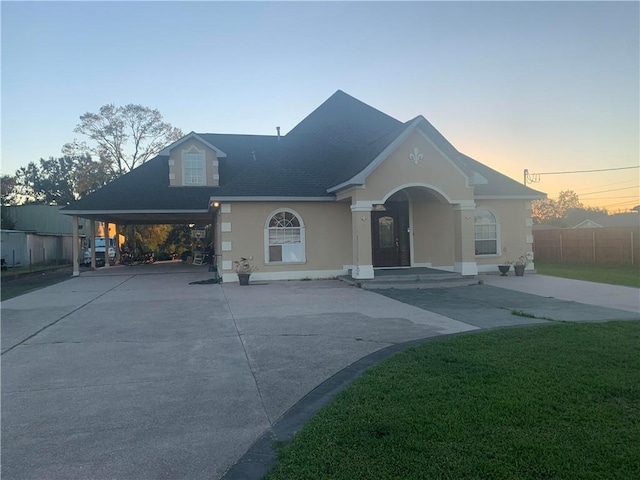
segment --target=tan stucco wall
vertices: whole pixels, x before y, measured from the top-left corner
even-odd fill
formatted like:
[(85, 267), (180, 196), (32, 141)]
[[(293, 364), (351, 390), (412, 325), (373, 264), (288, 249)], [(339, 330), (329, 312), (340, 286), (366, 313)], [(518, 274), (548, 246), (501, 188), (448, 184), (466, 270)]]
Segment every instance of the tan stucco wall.
[[(355, 189), (353, 196), (359, 201), (373, 201), (385, 199), (392, 192), (402, 185), (417, 184), (431, 185), (438, 188), (452, 201), (473, 200), (473, 189), (467, 186), (466, 177), (429, 142), (419, 132), (412, 132), (366, 179), (364, 189)], [(412, 162), (409, 157), (416, 147), (423, 158), (417, 165)]]
[[(231, 203), (231, 213), (220, 213), (220, 223), (231, 223), (231, 232), (221, 232), (221, 246), (227, 242), (231, 243), (232, 251), (220, 251), (223, 261), (232, 261), (242, 257), (253, 257), (252, 265), (257, 267), (259, 273), (297, 271), (342, 270), (345, 265), (350, 265), (352, 260), (351, 212), (349, 203), (327, 202), (244, 202), (240, 203)], [(306, 262), (299, 264), (265, 264), (265, 223), (271, 214), (282, 208), (291, 209), (300, 215), (305, 227), (305, 247)]]
[(182, 156), (183, 152), (195, 146), (199, 150), (205, 150), (205, 164), (206, 186), (215, 186), (219, 185), (218, 172), (218, 161), (216, 152), (199, 141), (192, 138), (174, 147), (170, 152), (169, 164), (170, 186), (183, 186), (183, 179)]
[(532, 244), (526, 240), (531, 240), (532, 229), (526, 220), (531, 218), (531, 203), (523, 200), (476, 200), (476, 209), (484, 207), (488, 208), (496, 217), (499, 226), (500, 250), (500, 255), (496, 256), (476, 256), (476, 261), (479, 265), (496, 265), (506, 261), (516, 261), (520, 256), (532, 251)]
[(430, 264), (434, 266), (454, 266), (454, 218), (452, 206), (433, 202), (426, 203), (422, 202), (412, 202), (412, 211), (413, 257), (415, 264)]

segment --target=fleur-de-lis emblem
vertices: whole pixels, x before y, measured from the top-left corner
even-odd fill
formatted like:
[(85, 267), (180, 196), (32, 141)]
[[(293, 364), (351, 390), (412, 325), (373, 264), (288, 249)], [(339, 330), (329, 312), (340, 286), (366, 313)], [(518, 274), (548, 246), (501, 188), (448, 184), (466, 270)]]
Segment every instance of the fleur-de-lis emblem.
[(417, 165), (423, 160), (423, 156), (419, 151), (417, 147), (414, 147), (413, 152), (409, 154), (409, 157), (412, 162), (416, 165)]

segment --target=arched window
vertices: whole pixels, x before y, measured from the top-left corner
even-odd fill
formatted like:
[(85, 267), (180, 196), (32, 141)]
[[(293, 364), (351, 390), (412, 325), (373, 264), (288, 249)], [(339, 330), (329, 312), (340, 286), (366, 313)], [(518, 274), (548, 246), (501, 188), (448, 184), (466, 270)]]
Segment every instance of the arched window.
[(305, 262), (305, 246), (304, 225), (299, 215), (295, 212), (287, 209), (282, 209), (270, 215), (265, 230), (265, 251), (266, 263), (301, 263)]
[(483, 209), (479, 209), (475, 211), (475, 255), (494, 255), (498, 254), (498, 224), (495, 215), (490, 211)]

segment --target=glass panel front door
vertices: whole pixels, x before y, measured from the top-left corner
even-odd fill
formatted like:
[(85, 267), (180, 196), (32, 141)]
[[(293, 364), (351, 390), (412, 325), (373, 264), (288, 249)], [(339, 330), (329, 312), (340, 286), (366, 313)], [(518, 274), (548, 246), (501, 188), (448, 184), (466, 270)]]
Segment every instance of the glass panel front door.
[(410, 266), (409, 243), (409, 234), (408, 229), (409, 225), (408, 206), (407, 202), (396, 202), (384, 211), (372, 211), (372, 225), (373, 263), (374, 267)]

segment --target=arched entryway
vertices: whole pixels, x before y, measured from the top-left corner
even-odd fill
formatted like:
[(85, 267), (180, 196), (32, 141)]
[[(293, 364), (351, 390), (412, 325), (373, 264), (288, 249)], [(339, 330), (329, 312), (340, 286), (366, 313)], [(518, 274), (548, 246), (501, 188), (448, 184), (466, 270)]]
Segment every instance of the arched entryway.
[(383, 205), (373, 205), (371, 218), (372, 222), (372, 258), (374, 267), (398, 267), (411, 266), (409, 198), (404, 192), (399, 192), (387, 200)]

